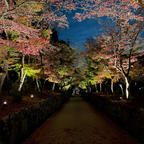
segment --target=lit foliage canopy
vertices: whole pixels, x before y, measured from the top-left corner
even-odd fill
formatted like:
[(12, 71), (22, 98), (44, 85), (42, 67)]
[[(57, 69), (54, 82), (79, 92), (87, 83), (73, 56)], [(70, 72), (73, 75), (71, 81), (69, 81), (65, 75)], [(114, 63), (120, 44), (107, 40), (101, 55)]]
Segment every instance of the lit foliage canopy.
[[(140, 23), (144, 20), (142, 15), (139, 11), (141, 8), (141, 1), (131, 0), (65, 0), (1, 0), (0, 3), (1, 10), (0, 13), (0, 53), (4, 54), (0, 59), (7, 59), (9, 52), (9, 48), (14, 48), (15, 54), (19, 53), (23, 55), (33, 56), (38, 55), (39, 57), (35, 59), (40, 63), (42, 68), (41, 72), (48, 79), (50, 79), (50, 75), (57, 79), (57, 80), (66, 76), (67, 76), (70, 71), (73, 71), (73, 50), (69, 49), (68, 46), (60, 44), (54, 45), (50, 43), (50, 36), (51, 32), (50, 28), (56, 25), (56, 26), (63, 27), (68, 26), (68, 22), (65, 13), (74, 10), (76, 11), (74, 18), (78, 20), (79, 22), (88, 18), (97, 18), (106, 16), (112, 20), (116, 25), (116, 27), (107, 31), (104, 35), (97, 38), (97, 42), (96, 51), (99, 52), (99, 58), (95, 58), (96, 63), (99, 59), (109, 59), (107, 66), (108, 65), (113, 64), (117, 70), (127, 79), (131, 69), (133, 62), (136, 61), (135, 44), (138, 44), (138, 36), (142, 28)], [(96, 77), (93, 71), (91, 71), (93, 67), (91, 62), (89, 65), (89, 67), (85, 73), (88, 77)], [(98, 67), (100, 72), (104, 68)], [(106, 68), (110, 71), (110, 67)], [(89, 81), (95, 80), (93, 78)], [(59, 71), (59, 74), (55, 73)], [(113, 57), (110, 59), (111, 55)], [(113, 74), (110, 72), (111, 76)], [(71, 65), (68, 64), (71, 62)], [(129, 23), (133, 22), (133, 24)], [(71, 51), (72, 53), (70, 57)], [(68, 61), (66, 60), (68, 57)], [(47, 77), (49, 74), (49, 78)]]
[[(33, 0), (2, 0), (0, 3), (1, 8), (0, 17), (0, 26), (1, 32), (3, 31), (6, 33), (10, 32), (8, 31), (13, 31), (17, 32), (19, 36), (18, 35), (17, 42), (20, 44), (15, 44), (17, 48), (18, 46), (20, 50), (20, 51), (26, 54), (38, 54), (39, 49), (43, 48), (42, 42), (43, 43), (45, 43), (42, 37), (40, 37), (40, 29), (36, 29), (31, 25), (32, 21), (37, 21), (36, 25), (40, 25), (40, 21), (44, 24), (48, 23), (50, 25), (49, 26), (55, 23), (59, 26), (63, 27), (64, 26), (68, 26), (67, 17), (66, 19), (65, 11), (78, 10), (78, 8), (80, 12), (76, 12), (74, 18), (78, 19), (78, 21), (81, 21), (87, 18), (93, 18), (107, 16), (112, 18), (113, 20), (120, 19), (124, 20), (124, 24), (129, 22), (129, 20), (134, 20), (143, 21), (143, 17), (139, 14), (135, 14), (135, 13), (140, 6), (135, 0), (107, 0), (109, 1), (101, 0), (88, 0), (84, 1), (78, 0), (80, 1), (68, 0), (67, 1), (61, 0), (40, 0), (42, 1), (37, 0), (31, 1)], [(33, 42), (34, 41), (39, 41), (39, 43)]]

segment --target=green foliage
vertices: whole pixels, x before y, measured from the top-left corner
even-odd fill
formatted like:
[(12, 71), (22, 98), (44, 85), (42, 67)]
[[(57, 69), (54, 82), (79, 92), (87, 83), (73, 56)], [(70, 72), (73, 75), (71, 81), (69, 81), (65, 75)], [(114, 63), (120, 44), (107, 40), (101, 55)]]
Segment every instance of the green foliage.
[(61, 67), (59, 70), (60, 77), (64, 77), (63, 76), (68, 74), (68, 69), (65, 67)]
[(16, 49), (12, 47), (7, 47), (7, 53), (8, 57), (17, 59), (18, 60), (19, 59), (18, 56), (19, 55)]
[(19, 36), (19, 33), (16, 32), (11, 30), (12, 31), (8, 31), (7, 33), (7, 37), (8, 35), (9, 40), (16, 41)]
[(90, 79), (89, 82), (93, 85), (95, 85), (95, 81), (92, 79)]
[(32, 1), (34, 2), (30, 2), (27, 4), (25, 4), (22, 8), (28, 11), (38, 12), (42, 10), (43, 6), (43, 4), (39, 3)]
[[(25, 74), (29, 77), (35, 77), (36, 75), (36, 74), (40, 73), (40, 69), (37, 69), (32, 66), (28, 65), (25, 64), (24, 67), (24, 71), (23, 69), (24, 73), (27, 73)], [(14, 65), (13, 66), (10, 70), (13, 70), (17, 72), (19, 76), (20, 74), (20, 73), (22, 65), (18, 63)]]
[(66, 86), (64, 86), (64, 90), (65, 88), (66, 90), (69, 89), (71, 85), (70, 84)]
[(37, 74), (40, 73), (40, 69), (36, 69), (33, 67), (26, 65), (24, 68), (24, 74), (25, 72), (28, 77), (33, 77)]
[(16, 49), (12, 47), (0, 47), (0, 65), (1, 67), (5, 67), (5, 65), (7, 65), (9, 70), (13, 67), (14, 64), (18, 61), (19, 57), (18, 58), (19, 55)]
[(82, 81), (80, 84), (80, 86), (82, 89), (86, 89), (87, 84), (86, 81)]
[(19, 74), (19, 73), (21, 69), (21, 64), (17, 63), (13, 65), (12, 66), (9, 70), (13, 70)]
[(49, 29), (45, 30), (44, 29), (41, 33), (41, 36), (45, 38), (46, 39), (50, 39), (51, 30)]

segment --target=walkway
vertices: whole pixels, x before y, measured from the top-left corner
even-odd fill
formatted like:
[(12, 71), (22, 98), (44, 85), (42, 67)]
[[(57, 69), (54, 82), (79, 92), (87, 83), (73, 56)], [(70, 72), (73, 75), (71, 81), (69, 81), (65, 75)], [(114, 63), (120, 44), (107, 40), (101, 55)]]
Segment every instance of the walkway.
[(45, 123), (32, 134), (31, 137), (26, 140), (23, 144), (138, 144), (138, 142), (122, 129), (101, 113), (93, 108), (92, 106), (83, 100), (79, 97), (74, 97), (62, 107), (62, 108), (48, 119)]

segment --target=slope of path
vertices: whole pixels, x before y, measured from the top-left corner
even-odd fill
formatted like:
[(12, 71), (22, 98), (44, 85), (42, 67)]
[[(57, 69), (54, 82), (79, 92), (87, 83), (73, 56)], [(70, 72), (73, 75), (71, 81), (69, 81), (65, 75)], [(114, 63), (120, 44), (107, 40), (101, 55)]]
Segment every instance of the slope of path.
[(47, 120), (44, 124), (33, 133), (23, 144), (137, 144), (139, 143), (126, 132), (101, 113), (95, 109), (89, 104), (87, 103), (79, 97), (74, 97), (62, 107), (62, 108), (48, 119)]

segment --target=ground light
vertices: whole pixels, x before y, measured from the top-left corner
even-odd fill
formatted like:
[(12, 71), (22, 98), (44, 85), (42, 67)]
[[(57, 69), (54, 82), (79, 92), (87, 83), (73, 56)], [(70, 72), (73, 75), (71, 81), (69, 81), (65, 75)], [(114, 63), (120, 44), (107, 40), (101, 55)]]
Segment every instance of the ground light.
[(7, 101), (5, 101), (4, 100), (3, 105), (7, 105)]
[(122, 100), (122, 97), (119, 98)]
[(7, 100), (4, 100), (2, 104), (2, 109), (4, 109), (7, 105), (8, 104)]
[(34, 95), (32, 94), (31, 93), (30, 98), (34, 98)]

